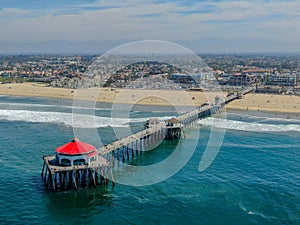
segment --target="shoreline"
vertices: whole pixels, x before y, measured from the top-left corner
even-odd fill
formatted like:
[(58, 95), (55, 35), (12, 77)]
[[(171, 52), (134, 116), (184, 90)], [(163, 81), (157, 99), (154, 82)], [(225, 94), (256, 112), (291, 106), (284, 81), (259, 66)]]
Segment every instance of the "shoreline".
[(288, 119), (296, 120), (300, 121), (300, 113), (283, 112), (271, 111), (264, 111), (262, 110), (258, 111), (252, 110), (236, 109), (227, 109), (225, 112), (228, 114), (234, 114), (244, 116), (251, 116), (260, 117), (273, 118)]
[(256, 107), (248, 107), (248, 109), (246, 109), (243, 107), (226, 107), (226, 111), (229, 112), (249, 112), (252, 114), (256, 113), (261, 114), (259, 113), (266, 114), (271, 114), (278, 115), (276, 114), (287, 115), (300, 117), (300, 112), (298, 111), (299, 112), (289, 110), (285, 110), (268, 108), (264, 107), (265, 108), (259, 108), (259, 109)]
[(250, 93), (245, 95), (243, 99), (238, 99), (233, 101), (229, 103), (225, 106), (226, 111), (243, 111), (245, 112), (250, 111), (260, 113), (258, 112), (273, 114), (281, 114), (299, 117), (300, 115), (300, 96), (290, 95), (263, 94), (257, 93)]
[[(42, 97), (64, 99), (74, 99), (78, 100), (99, 102), (106, 103), (134, 104), (137, 105), (162, 106), (180, 106), (190, 107), (199, 106), (205, 102), (212, 102), (215, 96), (221, 93), (209, 92), (210, 93), (178, 90), (155, 90), (133, 89), (100, 88), (77, 89), (57, 88), (49, 87), (42, 83), (27, 83), (15, 84), (0, 84), (0, 95), (31, 97)], [(225, 93), (223, 93), (225, 97)]]
[[(129, 104), (151, 106), (173, 106), (184, 107), (199, 106), (205, 102), (212, 102), (215, 96), (221, 93), (209, 92), (182, 91), (168, 90), (154, 90), (132, 89), (98, 88), (82, 89), (83, 90), (60, 88), (55, 88), (47, 86), (43, 83), (23, 83), (19, 84), (0, 84), (0, 95), (10, 96), (31, 97), (39, 97), (63, 99), (76, 100), (91, 101), (102, 103), (112, 103)], [(225, 107), (226, 111), (259, 112), (277, 115), (278, 114), (287, 116), (300, 117), (300, 96), (288, 95), (263, 94), (249, 93), (242, 99), (237, 99), (229, 103)], [(227, 93), (223, 93), (225, 97)]]

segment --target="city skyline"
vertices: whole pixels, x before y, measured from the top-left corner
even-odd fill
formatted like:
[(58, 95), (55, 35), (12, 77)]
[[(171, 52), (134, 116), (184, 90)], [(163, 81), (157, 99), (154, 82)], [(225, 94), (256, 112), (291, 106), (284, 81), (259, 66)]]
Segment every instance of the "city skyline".
[(146, 40), (160, 40), (178, 43), (198, 53), (217, 52), (300, 52), (299, 30), (300, 24), (299, 19), (300, 1), (281, 1), (257, 0), (253, 1), (219, 0), (201, 1), (189, 0), (177, 1), (165, 0), (161, 1), (153, 0), (140, 1), (130, 0), (125, 2), (117, 0), (109, 1), (84, 0), (76, 1), (65, 1), (15, 0), (11, 1), (0, 0), (0, 22), (2, 30), (0, 40), (0, 53), (47, 52), (51, 53), (88, 52), (103, 52), (119, 45), (133, 41)]

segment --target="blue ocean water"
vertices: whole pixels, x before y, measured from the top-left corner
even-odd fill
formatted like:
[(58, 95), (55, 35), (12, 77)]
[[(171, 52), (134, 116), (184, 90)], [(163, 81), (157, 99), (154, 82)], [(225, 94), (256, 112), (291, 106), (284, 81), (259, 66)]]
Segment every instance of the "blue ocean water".
[[(293, 119), (276, 118), (265, 115), (247, 115), (243, 113), (228, 113), (226, 118), (208, 118), (185, 130), (186, 137), (177, 142), (165, 142), (155, 150), (144, 153), (130, 163), (136, 165), (149, 165), (162, 161), (171, 154), (176, 146), (181, 154), (187, 154), (190, 142), (196, 142), (196, 148), (190, 160), (173, 176), (166, 180), (152, 185), (136, 187), (118, 184), (114, 187), (101, 187), (54, 193), (45, 190), (40, 174), (42, 167), (42, 155), (54, 153), (55, 148), (71, 140), (73, 136), (72, 117), (72, 102), (68, 100), (0, 96), (0, 206), (0, 224), (167, 224), (300, 224), (300, 121)], [(145, 120), (150, 117), (167, 118), (177, 114), (172, 110), (159, 107), (152, 109), (140, 106), (132, 110), (129, 121), (119, 117), (113, 124), (107, 119), (111, 116), (110, 105), (98, 103), (94, 118), (96, 130), (104, 144), (117, 138), (114, 134), (114, 128), (123, 129), (130, 127), (133, 131), (142, 129)], [(213, 129), (218, 132), (226, 127), (226, 132), (220, 150), (211, 165), (201, 173), (198, 167)], [(83, 133), (88, 134), (95, 131), (91, 124), (82, 122), (76, 125)], [(87, 135), (84, 141), (97, 145), (97, 141)], [(193, 140), (189, 134), (197, 132), (199, 139)], [(129, 176), (135, 176), (134, 170)]]

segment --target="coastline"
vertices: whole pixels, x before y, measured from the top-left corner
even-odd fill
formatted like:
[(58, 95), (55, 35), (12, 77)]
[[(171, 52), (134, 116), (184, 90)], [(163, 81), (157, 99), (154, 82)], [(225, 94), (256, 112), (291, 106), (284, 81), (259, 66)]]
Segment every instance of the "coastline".
[(205, 93), (204, 92), (167, 90), (154, 90), (132, 89), (99, 88), (78, 89), (56, 88), (47, 86), (43, 83), (29, 83), (14, 84), (0, 84), (0, 95), (33, 97), (43, 97), (52, 98), (71, 99), (100, 102), (107, 103), (136, 104), (139, 105), (162, 106), (199, 106), (205, 102), (210, 102), (214, 101), (214, 97), (220, 93), (211, 92)]
[(300, 96), (288, 95), (264, 94), (248, 93), (250, 94), (245, 95), (243, 99), (238, 99), (231, 102), (226, 105), (226, 111), (246, 111), (259, 112), (273, 114), (282, 114), (290, 116), (294, 116), (299, 117), (300, 115)]
[(249, 111), (242, 109), (227, 109), (226, 111), (227, 115), (236, 115), (242, 117), (253, 117), (251, 116), (257, 117), (274, 118), (278, 119), (295, 120), (300, 121), (300, 113), (298, 114), (294, 112), (295, 113), (287, 112), (268, 111), (266, 109), (265, 111), (261, 110), (260, 111), (254, 110), (247, 110)]
[[(156, 106), (199, 106), (205, 102), (212, 102), (215, 96), (221, 93), (209, 92), (204, 92), (165, 90), (153, 90), (131, 89), (98, 88), (92, 88), (79, 90), (63, 88), (55, 88), (47, 86), (43, 83), (23, 83), (19, 84), (0, 84), (0, 95), (31, 97), (42, 97), (64, 99), (71, 99), (92, 101), (106, 103), (114, 103), (143, 105)], [(286, 95), (264, 94), (249, 93), (242, 99), (238, 99), (231, 102), (226, 105), (226, 111), (236, 111), (263, 112), (276, 115), (281, 114), (287, 116), (300, 117), (300, 96)]]

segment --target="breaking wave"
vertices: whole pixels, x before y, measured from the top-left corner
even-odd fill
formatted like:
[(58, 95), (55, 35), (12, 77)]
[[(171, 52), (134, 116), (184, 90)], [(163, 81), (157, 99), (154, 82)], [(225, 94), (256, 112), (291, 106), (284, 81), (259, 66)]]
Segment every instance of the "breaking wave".
[(47, 108), (57, 108), (74, 109), (87, 109), (104, 110), (112, 110), (108, 108), (92, 108), (80, 106), (75, 106), (57, 105), (40, 104), (22, 103), (0, 103), (0, 107), (1, 105), (6, 106), (13, 106), (26, 108), (27, 107)]
[[(39, 111), (17, 110), (0, 110), (0, 120), (15, 121), (33, 122), (40, 123), (55, 123), (78, 128), (89, 128), (112, 127), (128, 127), (130, 123), (134, 122), (138, 123), (140, 122), (144, 122), (149, 118), (119, 118), (103, 117), (84, 114), (76, 114), (60, 112), (47, 112)], [(161, 120), (167, 119), (171, 117), (162, 117)]]
[(210, 117), (199, 121), (198, 122), (199, 125), (210, 127), (225, 129), (234, 130), (244, 131), (259, 132), (299, 132), (300, 130), (300, 125), (298, 124), (271, 124), (252, 122), (247, 122), (232, 120), (221, 119), (219, 118), (214, 118)]
[(263, 116), (259, 115), (259, 116), (252, 115), (248, 115), (236, 113), (227, 113), (227, 115), (231, 115), (242, 118), (246, 116), (249, 119), (257, 120), (255, 121), (260, 123), (267, 122), (280, 122), (291, 123), (295, 123), (300, 124), (300, 119), (290, 118), (287, 114), (286, 117), (277, 117)]

